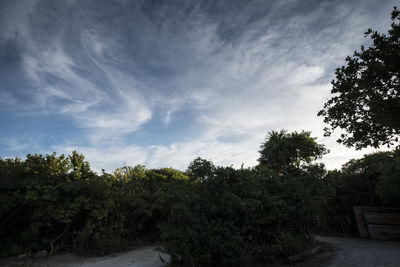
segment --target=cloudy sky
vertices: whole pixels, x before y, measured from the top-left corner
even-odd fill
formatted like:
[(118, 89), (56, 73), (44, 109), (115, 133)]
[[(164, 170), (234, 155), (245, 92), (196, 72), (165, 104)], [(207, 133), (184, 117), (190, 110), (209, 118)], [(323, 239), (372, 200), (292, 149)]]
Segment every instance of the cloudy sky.
[(70, 153), (73, 149), (84, 154), (95, 170), (105, 169), (111, 171), (123, 165), (143, 164), (149, 167), (170, 166), (184, 170), (190, 161), (199, 156), (213, 160), (217, 165), (252, 166), (256, 164), (260, 144), (269, 130), (308, 130), (332, 151), (322, 159), (329, 169), (340, 167), (347, 160), (372, 151), (368, 149), (356, 151), (337, 144), (334, 137), (323, 138), (323, 121), (316, 114), (328, 99), (335, 68), (344, 64), (344, 59), (362, 44), (369, 44), (363, 33), (370, 27), (383, 32), (389, 28), (391, 8), (399, 1), (367, 0), (342, 1), (338, 0), (275, 0), (160, 1), (154, 0), (132, 1), (82, 1), (0, 0), (0, 154), (1, 158), (18, 156), (23, 157), (28, 153)]

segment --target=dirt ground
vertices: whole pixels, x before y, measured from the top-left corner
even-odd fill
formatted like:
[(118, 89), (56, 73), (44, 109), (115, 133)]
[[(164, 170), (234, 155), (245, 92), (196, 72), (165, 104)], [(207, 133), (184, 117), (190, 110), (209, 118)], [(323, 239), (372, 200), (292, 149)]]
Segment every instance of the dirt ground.
[[(316, 238), (322, 245), (323, 251), (307, 260), (296, 264), (288, 265), (270, 265), (270, 267), (294, 266), (297, 267), (379, 267), (400, 267), (400, 242), (382, 241), (366, 239), (328, 236), (317, 236)], [(131, 251), (103, 257), (84, 257), (78, 256), (68, 253), (61, 254), (37, 260), (33, 262), (19, 262), (13, 258), (0, 261), (0, 266), (39, 266), (43, 267), (64, 266), (71, 266), (90, 267), (95, 266), (106, 267), (110, 266), (123, 267), (159, 267), (166, 266), (170, 258), (166, 255), (162, 255), (158, 252), (154, 251), (154, 247), (146, 246)], [(160, 256), (166, 261), (162, 263)]]
[(368, 239), (327, 236), (316, 236), (316, 238), (321, 244), (323, 248), (323, 251), (305, 261), (289, 266), (304, 267), (318, 267), (320, 266), (333, 267), (400, 267), (400, 242), (374, 240)]
[[(83, 267), (137, 267), (158, 267), (167, 266), (169, 261), (169, 256), (154, 250), (155, 247), (149, 246), (145, 246), (134, 250), (102, 257), (85, 257), (79, 256), (69, 253), (64, 253), (45, 258), (33, 260), (19, 261), (14, 258), (10, 258), (6, 260), (0, 261), (0, 266), (6, 266), (15, 267), (19, 266), (34, 267), (72, 267), (76, 266)], [(161, 258), (165, 261), (164, 263)]]

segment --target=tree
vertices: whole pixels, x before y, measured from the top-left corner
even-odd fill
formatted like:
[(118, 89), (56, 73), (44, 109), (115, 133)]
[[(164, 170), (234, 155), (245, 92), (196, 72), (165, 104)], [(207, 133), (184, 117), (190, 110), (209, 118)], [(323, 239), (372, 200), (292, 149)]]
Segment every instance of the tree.
[(80, 154), (76, 151), (72, 151), (72, 155), (69, 156), (70, 161), (72, 165), (72, 176), (73, 176), (79, 179), (80, 178), (84, 177), (88, 178), (87, 175), (89, 174), (93, 174), (91, 170), (90, 169), (90, 163), (84, 160), (84, 155), (82, 154)]
[(200, 179), (198, 180), (203, 181), (211, 178), (214, 176), (216, 168), (213, 162), (198, 157), (190, 163), (188, 167), (186, 172), (190, 178), (191, 180), (195, 180)]
[(392, 146), (397, 142), (400, 131), (400, 18), (400, 12), (395, 6), (391, 14), (392, 24), (388, 34), (382, 34), (369, 28), (365, 34), (371, 38), (373, 42), (369, 48), (361, 47), (361, 51), (355, 51), (353, 56), (346, 58), (347, 65), (336, 69), (336, 78), (332, 82), (333, 87), (331, 91), (333, 95), (324, 105), (323, 109), (319, 111), (318, 116), (323, 116), (325, 123), (329, 124), (330, 128), (325, 128), (325, 136), (329, 136), (338, 127), (345, 131), (337, 141), (349, 147), (359, 149), (371, 146), (377, 148), (382, 145)]
[(396, 207), (400, 206), (400, 150), (398, 149), (387, 153), (388, 153), (388, 160), (382, 161), (380, 166), (381, 177), (380, 175), (379, 180), (376, 186), (376, 193), (382, 201), (383, 205)]
[(345, 232), (357, 233), (357, 228), (355, 224), (354, 217), (353, 206), (372, 206), (395, 207), (400, 205), (400, 150), (392, 150), (394, 151), (377, 152), (370, 154), (364, 155), (364, 157), (359, 159), (353, 159), (344, 164), (340, 170), (329, 171), (323, 180), (325, 184), (330, 190), (324, 195), (328, 195), (327, 201), (324, 206), (324, 212), (323, 217), (329, 228)]
[(324, 154), (329, 153), (325, 146), (316, 142), (316, 138), (311, 137), (311, 132), (303, 131), (299, 133), (295, 131), (296, 132), (289, 133), (285, 130), (278, 131), (272, 131), (268, 133), (265, 142), (261, 145), (260, 156), (258, 160), (260, 164), (276, 170), (285, 173), (292, 167), (300, 167), (309, 164), (314, 160), (321, 158)]

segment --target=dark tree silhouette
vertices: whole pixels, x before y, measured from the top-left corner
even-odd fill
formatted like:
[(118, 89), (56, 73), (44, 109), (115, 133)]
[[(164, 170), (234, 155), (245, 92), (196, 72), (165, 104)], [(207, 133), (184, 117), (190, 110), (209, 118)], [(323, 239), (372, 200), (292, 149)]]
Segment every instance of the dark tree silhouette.
[(302, 131), (301, 133), (295, 132), (289, 133), (285, 130), (273, 131), (268, 133), (265, 142), (261, 145), (260, 156), (258, 160), (260, 164), (276, 170), (285, 173), (292, 167), (299, 167), (305, 164), (309, 164), (313, 161), (321, 157), (329, 151), (323, 146), (325, 145), (318, 144), (312, 136), (311, 138), (311, 132)]
[(331, 91), (333, 95), (325, 104), (323, 109), (319, 111), (318, 116), (323, 116), (325, 123), (329, 124), (330, 128), (325, 128), (325, 135), (329, 137), (335, 128), (340, 128), (345, 131), (337, 141), (349, 147), (359, 149), (370, 146), (377, 148), (382, 145), (392, 146), (397, 142), (400, 131), (400, 12), (395, 6), (391, 15), (392, 22), (390, 30), (385, 34), (369, 29), (365, 34), (371, 38), (374, 43), (368, 48), (361, 46), (361, 51), (355, 51), (353, 57), (346, 57), (347, 65), (336, 69), (336, 79), (332, 81), (333, 87)]

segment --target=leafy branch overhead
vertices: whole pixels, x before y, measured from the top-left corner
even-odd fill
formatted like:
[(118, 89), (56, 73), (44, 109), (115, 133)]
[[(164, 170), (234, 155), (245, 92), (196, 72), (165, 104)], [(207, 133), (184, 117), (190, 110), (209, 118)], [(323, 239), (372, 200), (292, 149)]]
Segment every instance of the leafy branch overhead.
[(358, 149), (370, 146), (377, 148), (382, 145), (393, 146), (398, 140), (400, 133), (400, 11), (395, 7), (391, 15), (392, 22), (390, 30), (385, 34), (369, 29), (365, 34), (371, 38), (373, 42), (369, 48), (361, 47), (360, 51), (355, 51), (353, 56), (346, 58), (347, 65), (336, 69), (336, 78), (332, 82), (333, 87), (331, 91), (333, 95), (325, 104), (323, 109), (319, 111), (318, 116), (324, 116), (324, 122), (331, 126), (325, 129), (325, 135), (329, 137), (336, 128), (340, 128), (345, 131), (337, 141), (349, 147), (353, 146)]

